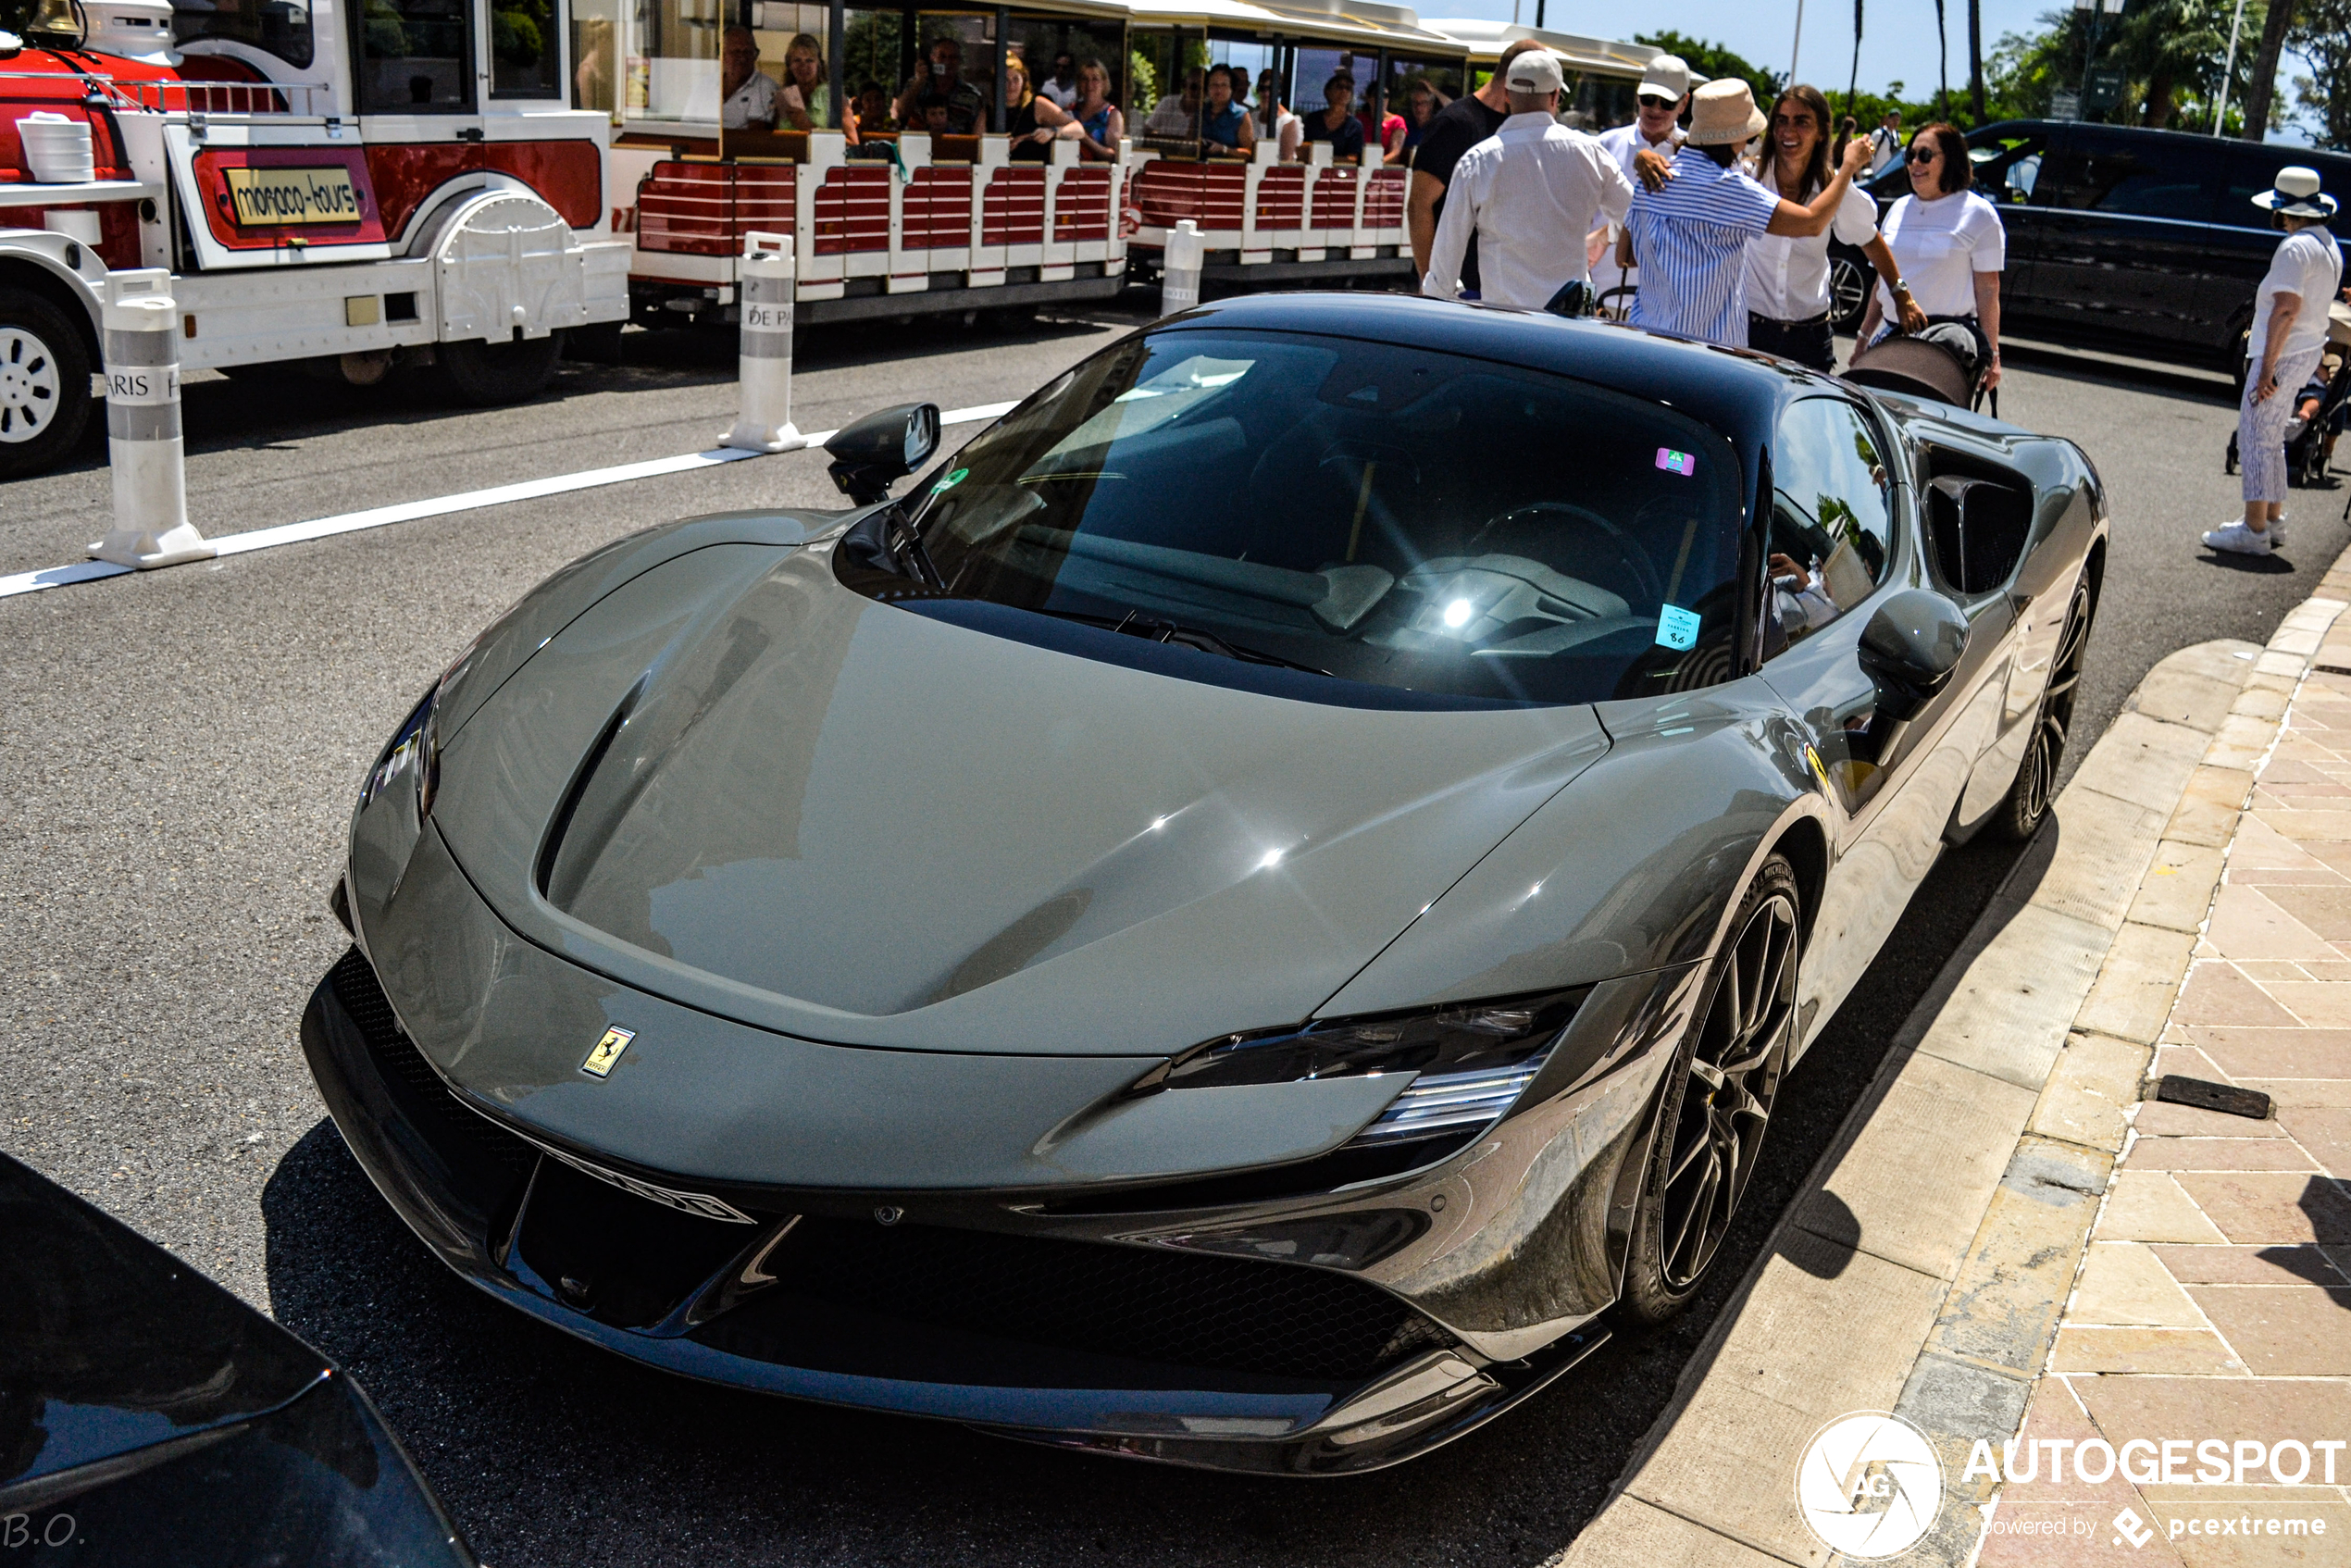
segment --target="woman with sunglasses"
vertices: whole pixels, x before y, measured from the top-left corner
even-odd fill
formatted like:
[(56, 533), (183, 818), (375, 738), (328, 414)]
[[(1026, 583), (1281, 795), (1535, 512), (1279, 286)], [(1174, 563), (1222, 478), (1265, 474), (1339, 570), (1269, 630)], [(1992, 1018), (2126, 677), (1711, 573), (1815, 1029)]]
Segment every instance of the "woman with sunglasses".
[[(1745, 258), (1749, 346), (1831, 374), (1835, 368), (1830, 292), (1829, 236), (1863, 250), (1899, 306), (1905, 331), (1923, 330), (1927, 317), (1910, 297), (1893, 255), (1878, 230), (1876, 203), (1864, 190), (1849, 185), (1828, 230), (1804, 239), (1765, 233), (1748, 245)], [(1834, 167), (1827, 130), (1831, 115), (1823, 95), (1811, 85), (1797, 85), (1785, 91), (1773, 107), (1759, 179), (1785, 200), (1803, 205), (1832, 182)], [(1842, 159), (1845, 138), (1839, 137), (1834, 157)]]
[[(1999, 280), (2005, 257), (2005, 232), (1996, 206), (1972, 190), (1972, 167), (1963, 135), (1949, 123), (1935, 122), (1915, 132), (1905, 159), (1914, 194), (1896, 200), (1880, 228), (1898, 268), (1898, 278), (1931, 324), (1957, 322), (1976, 341), (1976, 364), (1971, 367), (1976, 386), (1989, 391), (2002, 379), (1999, 348)], [(1891, 329), (1885, 319), (1893, 297), (1888, 286), (1874, 290), (1859, 335), (1860, 344), (1868, 346)], [(1906, 311), (1903, 330), (1913, 330)]]

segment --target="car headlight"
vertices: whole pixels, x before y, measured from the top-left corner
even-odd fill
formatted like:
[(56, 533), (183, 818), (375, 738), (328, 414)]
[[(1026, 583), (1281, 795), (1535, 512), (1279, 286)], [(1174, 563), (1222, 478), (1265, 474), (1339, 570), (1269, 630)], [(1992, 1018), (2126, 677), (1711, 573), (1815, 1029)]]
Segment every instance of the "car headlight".
[(436, 683), (404, 722), (372, 768), (363, 789), (360, 803), (364, 809), (410, 770), (414, 772), (417, 819), (421, 822), (429, 815), (439, 777), (439, 739), (435, 715), (442, 684)]
[(1300, 1027), (1224, 1037), (1195, 1048), (1136, 1086), (1139, 1090), (1225, 1087), (1413, 1071), (1419, 1075), (1377, 1120), (1354, 1137), (1354, 1147), (1474, 1131), (1501, 1115), (1531, 1082), (1588, 989), (1395, 1014), (1319, 1022)]

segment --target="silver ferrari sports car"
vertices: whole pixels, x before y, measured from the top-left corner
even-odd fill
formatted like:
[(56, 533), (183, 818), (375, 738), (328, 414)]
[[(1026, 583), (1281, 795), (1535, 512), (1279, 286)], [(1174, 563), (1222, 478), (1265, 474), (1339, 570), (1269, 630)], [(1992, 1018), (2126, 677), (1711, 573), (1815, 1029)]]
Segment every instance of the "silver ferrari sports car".
[(335, 903), (356, 944), (318, 986), (302, 1023), (306, 1057), (347, 1143), (391, 1204), (444, 1263), (514, 1306), (622, 1356), (705, 1380), (1148, 1459), (1287, 1475), (1361, 1471), (1422, 1453), (1526, 1399), (1623, 1322), (1664, 1319), (1698, 1289), (1738, 1205), (1782, 1083), (1948, 841), (2037, 828), (2065, 740), (2107, 543), (2103, 491), (2076, 447), (1939, 405), (1874, 395), (1776, 361), (1601, 324), (1400, 297), (1285, 295), (1192, 310), (1123, 339), (1058, 377), (941, 464), (929, 404), (876, 414), (827, 442), (849, 509), (700, 516), (624, 538), (554, 575), (479, 636), (401, 724), (361, 789)]

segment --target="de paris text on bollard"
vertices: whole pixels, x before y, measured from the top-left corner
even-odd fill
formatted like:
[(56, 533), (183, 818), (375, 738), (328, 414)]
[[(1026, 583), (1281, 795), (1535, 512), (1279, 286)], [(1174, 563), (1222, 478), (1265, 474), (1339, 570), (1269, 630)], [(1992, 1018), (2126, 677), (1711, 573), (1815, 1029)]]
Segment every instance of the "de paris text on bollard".
[(180, 317), (175, 302), (164, 290), (168, 274), (146, 269), (112, 276), (103, 314), (105, 374), (115, 524), (106, 538), (89, 547), (93, 558), (144, 569), (210, 558), (217, 551), (187, 519), (178, 344)]
[(746, 235), (746, 248), (740, 268), (740, 416), (736, 426), (722, 438), (723, 446), (750, 451), (776, 453), (801, 448), (807, 443), (791, 421), (790, 386), (795, 267), (792, 240), (789, 236), (753, 231)]
[(1162, 298), (1162, 316), (1167, 316), (1194, 307), (1200, 303), (1201, 272), (1205, 255), (1205, 242), (1195, 220), (1183, 219), (1168, 232), (1163, 251)]

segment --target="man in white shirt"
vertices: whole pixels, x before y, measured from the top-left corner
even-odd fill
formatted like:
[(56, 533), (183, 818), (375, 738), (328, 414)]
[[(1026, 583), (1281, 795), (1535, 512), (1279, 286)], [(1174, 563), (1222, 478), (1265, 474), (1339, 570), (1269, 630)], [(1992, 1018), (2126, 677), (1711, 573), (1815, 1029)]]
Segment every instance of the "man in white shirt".
[(749, 27), (730, 24), (722, 34), (720, 100), (717, 118), (724, 130), (774, 129), (782, 88), (775, 80), (759, 70), (760, 51), (755, 36)]
[(2276, 173), (2273, 189), (2251, 198), (2288, 231), (2257, 292), (2249, 345), (2250, 359), (2241, 407), (2238, 443), (2243, 479), (2244, 517), (2203, 534), (2203, 543), (2216, 551), (2265, 555), (2283, 543), (2280, 521), (2288, 486), (2283, 436), (2298, 390), (2308, 379), (2325, 348), (2331, 305), (2342, 282), (2342, 256), (2337, 242), (2325, 224), (2337, 209), (2336, 198), (2322, 193), (2320, 175), (2307, 167), (2289, 166)]
[(1899, 110), (1890, 110), (1886, 113), (1881, 125), (1870, 133), (1871, 157), (1866, 178), (1873, 178), (1888, 167), (1899, 152), (1901, 144)]
[[(1622, 222), (1634, 197), (1631, 180), (1596, 139), (1560, 124), (1555, 118), (1564, 81), (1557, 59), (1547, 49), (1522, 52), (1506, 69), (1506, 86), (1511, 113), (1493, 137), (1471, 148), (1456, 166), (1431, 250), (1423, 292), (1440, 298), (1471, 297), (1527, 309), (1543, 309), (1569, 284), (1589, 280), (1585, 240), (1601, 220)], [(1474, 297), (1462, 289), (1460, 273), (1472, 231), (1478, 241), (1482, 283)]]
[[(1600, 133), (1598, 141), (1631, 180), (1640, 179), (1633, 160), (1645, 148), (1670, 161), (1684, 138), (1677, 120), (1687, 108), (1692, 74), (1685, 61), (1676, 56), (1661, 54), (1650, 60), (1636, 91), (1636, 119)], [(1621, 225), (1612, 221), (1605, 233), (1592, 236), (1590, 249), (1600, 253), (1595, 268), (1596, 287), (1603, 292), (1632, 281), (1631, 269), (1619, 266), (1616, 258)]]
[(1075, 77), (1075, 62), (1071, 54), (1064, 50), (1054, 57), (1051, 76), (1037, 85), (1036, 92), (1064, 111), (1074, 108), (1080, 93)]

